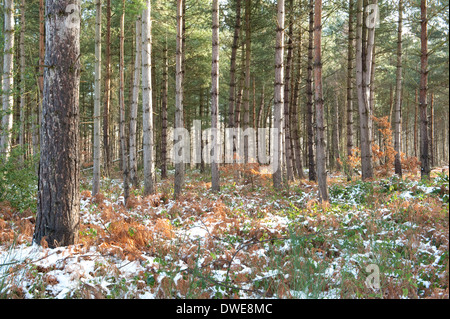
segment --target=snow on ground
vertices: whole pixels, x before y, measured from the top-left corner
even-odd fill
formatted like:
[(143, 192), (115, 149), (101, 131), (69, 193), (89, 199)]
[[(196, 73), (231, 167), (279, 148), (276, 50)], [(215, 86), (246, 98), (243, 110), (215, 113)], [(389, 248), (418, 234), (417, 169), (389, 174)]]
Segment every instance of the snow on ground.
[[(431, 294), (432, 289), (443, 287), (441, 281), (448, 281), (448, 205), (439, 197), (433, 204), (441, 203), (447, 219), (447, 225), (433, 225), (424, 231), (419, 219), (426, 213), (438, 215), (425, 199), (432, 200), (440, 187), (433, 185), (427, 186), (412, 182), (404, 189), (393, 191), (390, 187), (384, 201), (369, 209), (362, 201), (367, 194), (364, 184), (342, 187), (337, 185), (331, 192), (333, 206), (324, 207), (314, 201), (317, 195), (315, 187), (304, 183), (302, 192), (291, 191), (284, 195), (275, 196), (263, 189), (253, 192), (242, 186), (232, 186), (217, 195), (205, 189), (196, 193), (190, 192), (176, 202), (160, 194), (146, 199), (136, 195), (132, 207), (124, 208), (120, 181), (110, 180), (107, 187), (114, 191), (101, 199), (93, 198), (86, 192), (81, 198), (82, 245), (52, 249), (39, 247), (25, 240), (10, 249), (8, 245), (0, 243), (0, 292), (22, 298), (152, 298), (194, 297), (209, 298), (226, 296), (244, 298), (339, 298), (343, 297), (362, 298), (368, 295), (381, 296), (389, 293), (363, 288), (368, 274), (364, 269), (371, 264), (378, 265), (385, 285), (407, 287), (405, 297)], [(410, 212), (408, 206), (423, 214), (418, 217)], [(407, 286), (404, 281), (405, 276), (415, 285)], [(362, 288), (354, 288), (356, 281)]]

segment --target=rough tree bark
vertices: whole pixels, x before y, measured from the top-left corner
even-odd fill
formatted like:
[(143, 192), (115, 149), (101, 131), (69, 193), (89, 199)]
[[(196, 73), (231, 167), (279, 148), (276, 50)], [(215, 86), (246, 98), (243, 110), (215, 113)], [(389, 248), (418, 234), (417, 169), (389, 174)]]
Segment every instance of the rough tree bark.
[(99, 192), (100, 178), (100, 161), (101, 157), (100, 140), (100, 132), (101, 126), (100, 121), (101, 89), (101, 56), (102, 52), (101, 47), (101, 30), (102, 8), (101, 0), (96, 0), (96, 12), (95, 35), (95, 61), (94, 106), (94, 128), (93, 169), (93, 178), (92, 195), (95, 196)]
[(319, 188), (319, 197), (320, 201), (324, 202), (328, 201), (327, 173), (326, 168), (326, 157), (325, 152), (326, 146), (324, 134), (325, 129), (324, 126), (324, 103), (323, 98), (322, 75), (321, 45), (322, 19), (322, 0), (315, 0), (314, 17), (314, 75), (315, 93), (316, 115), (316, 121), (317, 125), (316, 128), (317, 142), (316, 146), (317, 166), (317, 177)]
[(421, 170), (421, 179), (428, 179), (430, 175), (429, 146), (428, 130), (427, 103), (428, 69), (428, 50), (427, 19), (427, 0), (421, 0), (421, 58), (420, 81), (419, 103), (420, 117), (420, 148)]
[[(175, 115), (175, 128), (180, 129), (184, 127), (183, 120), (183, 22), (184, 18), (183, 13), (183, 4), (184, 0), (177, 0), (177, 28), (176, 51), (176, 93), (175, 102), (176, 106)], [(185, 163), (179, 162), (175, 164), (174, 198), (176, 199), (180, 194), (184, 184), (185, 167)]]
[(282, 170), (281, 165), (282, 159), (281, 154), (281, 150), (283, 134), (283, 125), (284, 91), (283, 87), (284, 75), (283, 56), (284, 58), (284, 36), (285, 4), (284, 0), (278, 0), (277, 5), (277, 25), (275, 65), (275, 78), (274, 101), (274, 128), (278, 130), (277, 134), (274, 141), (278, 146), (279, 154), (275, 154), (277, 162), (277, 169), (273, 174), (273, 187), (280, 190), (282, 183)]
[(139, 101), (140, 85), (142, 61), (142, 52), (141, 48), (142, 44), (142, 20), (140, 16), (138, 16), (135, 25), (136, 33), (136, 37), (135, 60), (132, 91), (130, 113), (129, 136), (129, 146), (130, 156), (129, 160), (130, 168), (130, 181), (134, 187), (138, 187), (139, 185), (137, 173), (137, 137), (136, 133), (137, 127), (138, 103)]
[(401, 110), (402, 104), (402, 28), (403, 0), (399, 0), (398, 7), (398, 28), (397, 51), (397, 63), (396, 86), (395, 112), (394, 121), (394, 150), (397, 152), (395, 156), (395, 173), (401, 177), (402, 176), (401, 155), (401, 135), (402, 129), (401, 125), (402, 121), (402, 114)]
[(144, 174), (144, 195), (147, 196), (154, 193), (154, 174), (153, 151), (153, 122), (152, 83), (151, 81), (152, 77), (151, 65), (152, 67), (151, 53), (152, 49), (151, 38), (151, 0), (146, 0), (146, 8), (143, 12), (142, 21), (142, 81), (143, 133), (143, 152)]
[(80, 171), (79, 156), (79, 86), (81, 66), (80, 61), (80, 0), (46, 0), (46, 45), (44, 82), (43, 119), (41, 130), (41, 150), (36, 224), (33, 240), (38, 244), (42, 244), (44, 239), (50, 247), (73, 245), (77, 243), (80, 224), (79, 217), (79, 175)]
[(104, 171), (106, 176), (110, 176), (111, 160), (111, 150), (109, 132), (109, 126), (111, 95), (111, 11), (112, 9), (111, 4), (111, 0), (107, 0), (106, 5), (106, 23), (105, 54), (105, 73), (104, 94), (103, 125), (103, 139), (104, 161)]
[(212, 191), (216, 192), (220, 191), (219, 170), (219, 157), (217, 156), (220, 151), (220, 146), (218, 142), (219, 137), (219, 133), (217, 130), (218, 126), (219, 94), (219, 0), (213, 0), (212, 9), (212, 73), (211, 71), (212, 78), (211, 101), (211, 128), (216, 131), (216, 137), (214, 141), (215, 144), (213, 148), (214, 152), (211, 164), (212, 186)]
[(309, 35), (308, 42), (308, 60), (306, 85), (307, 103), (307, 112), (306, 119), (307, 133), (308, 157), (309, 179), (311, 181), (317, 181), (316, 173), (314, 153), (314, 140), (313, 117), (313, 52), (314, 30), (314, 0), (309, 0), (309, 29), (308, 31)]
[(3, 109), (3, 113), (1, 125), (0, 146), (0, 155), (2, 155), (6, 158), (8, 158), (10, 154), (13, 123), (13, 112), (14, 96), (13, 92), (14, 86), (14, 63), (13, 59), (14, 55), (14, 29), (15, 25), (14, 16), (14, 0), (4, 0), (4, 44), (3, 67), (2, 99)]
[(122, 12), (120, 17), (119, 54), (119, 122), (120, 147), (121, 153), (121, 160), (123, 176), (124, 200), (125, 207), (128, 201), (129, 193), (129, 178), (128, 157), (128, 153), (126, 137), (125, 126), (125, 110), (124, 69), (124, 40), (125, 16), (126, 0), (122, 0)]
[(354, 147), (353, 136), (353, 127), (354, 123), (353, 114), (353, 89), (354, 55), (354, 32), (353, 28), (354, 10), (354, 0), (349, 0), (349, 8), (348, 33), (347, 62), (347, 156), (351, 156)]

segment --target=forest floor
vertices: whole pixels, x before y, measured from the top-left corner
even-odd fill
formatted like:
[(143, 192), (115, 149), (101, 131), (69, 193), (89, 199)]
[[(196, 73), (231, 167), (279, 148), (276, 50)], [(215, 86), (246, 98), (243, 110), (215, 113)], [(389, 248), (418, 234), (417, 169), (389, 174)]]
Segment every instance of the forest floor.
[(329, 179), (330, 203), (322, 204), (317, 201), (317, 185), (304, 180), (290, 183), (289, 188), (281, 191), (273, 190), (270, 179), (254, 175), (247, 182), (234, 180), (233, 170), (222, 172), (221, 190), (218, 194), (211, 192), (207, 174), (201, 174), (196, 170), (188, 171), (184, 193), (176, 202), (172, 198), (173, 177), (157, 185), (157, 194), (143, 199), (141, 190), (134, 190), (126, 208), (123, 204), (122, 188), (120, 179), (103, 179), (101, 183), (102, 194), (91, 197), (89, 179), (83, 178), (81, 182), (81, 220), (80, 245), (51, 249), (31, 244), (35, 217), (30, 211), (16, 212), (5, 203), (0, 203), (0, 298), (126, 298), (334, 298), (449, 298), (449, 179), (448, 166), (434, 171), (429, 182), (419, 181), (417, 174), (410, 174), (401, 179), (394, 177), (381, 177), (369, 182), (362, 182), (358, 176), (349, 182), (343, 175), (331, 175)]

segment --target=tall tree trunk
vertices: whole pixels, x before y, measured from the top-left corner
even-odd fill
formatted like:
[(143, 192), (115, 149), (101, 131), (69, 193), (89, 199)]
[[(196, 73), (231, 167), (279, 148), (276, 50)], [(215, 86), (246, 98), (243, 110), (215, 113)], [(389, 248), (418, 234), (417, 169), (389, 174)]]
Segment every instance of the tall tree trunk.
[(100, 176), (100, 161), (101, 157), (100, 140), (100, 132), (101, 126), (100, 122), (101, 93), (101, 56), (102, 52), (101, 47), (101, 29), (102, 9), (102, 5), (101, 0), (96, 0), (96, 14), (95, 37), (95, 72), (94, 115), (94, 145), (93, 168), (93, 178), (92, 195), (95, 196), (99, 192)]
[(26, 17), (25, 19), (25, 0), (21, 0), (20, 13), (21, 13), (20, 24), (21, 24), (20, 35), (19, 51), (20, 59), (19, 63), (20, 65), (20, 121), (19, 119), (20, 125), (19, 144), (22, 150), (22, 161), (25, 157), (25, 153), (26, 153), (24, 148), (25, 144), (25, 122), (26, 100), (26, 94), (25, 71), (26, 71), (25, 43)]
[(333, 113), (332, 118), (332, 158), (333, 160), (331, 164), (334, 166), (332, 167), (338, 170), (338, 172), (341, 168), (341, 167), (339, 163), (340, 158), (339, 147), (340, 134), (339, 133), (339, 96), (338, 92), (335, 92), (335, 103), (333, 109), (332, 108)]
[(427, 0), (421, 0), (421, 59), (420, 82), (419, 104), (420, 116), (420, 147), (421, 169), (421, 178), (425, 179), (429, 178), (430, 174), (429, 143), (428, 132), (428, 124), (427, 109), (428, 105), (427, 98), (428, 74), (428, 53), (427, 16)]
[(142, 63), (142, 20), (140, 16), (138, 16), (136, 22), (136, 37), (135, 60), (133, 80), (133, 84), (131, 100), (130, 115), (129, 141), (130, 159), (130, 178), (131, 182), (134, 187), (138, 187), (139, 185), (137, 173), (137, 138), (136, 134), (137, 124), (138, 107), (140, 88), (141, 71)]
[(398, 28), (397, 51), (397, 69), (396, 90), (395, 111), (394, 124), (395, 122), (394, 131), (394, 148), (397, 153), (395, 157), (395, 173), (400, 176), (402, 176), (401, 155), (402, 148), (401, 145), (401, 135), (402, 129), (401, 125), (402, 121), (402, 114), (401, 110), (402, 106), (402, 30), (403, 24), (402, 20), (403, 8), (403, 0), (399, 0), (398, 9), (399, 18), (398, 19)]
[(304, 178), (301, 147), (299, 137), (300, 139), (299, 132), (298, 107), (300, 103), (299, 94), (302, 75), (301, 69), (302, 51), (302, 32), (300, 29), (299, 34), (298, 44), (297, 67), (296, 77), (293, 91), (292, 112), (291, 111), (292, 116), (291, 121), (292, 119), (293, 137), (294, 142), (295, 162), (296, 170), (299, 178), (302, 179)]
[(129, 180), (128, 157), (127, 144), (125, 126), (125, 122), (126, 118), (125, 113), (125, 103), (124, 76), (124, 42), (125, 14), (126, 0), (122, 0), (122, 12), (120, 18), (120, 39), (119, 52), (120, 50), (119, 59), (119, 115), (120, 119), (119, 128), (120, 141), (121, 159), (123, 175), (124, 183), (124, 204), (126, 205), (128, 201), (129, 193)]
[(283, 119), (284, 97), (283, 83), (284, 77), (283, 56), (284, 58), (284, 42), (285, 8), (285, 0), (278, 0), (277, 5), (277, 27), (275, 65), (275, 77), (274, 100), (274, 128), (278, 130), (274, 142), (278, 148), (278, 154), (274, 154), (277, 161), (276, 166), (277, 170), (273, 174), (273, 184), (274, 188), (279, 189), (281, 188), (282, 176), (282, 169), (281, 165), (282, 159), (281, 152), (283, 133)]
[[(247, 130), (249, 128), (250, 116), (250, 93), (251, 79), (250, 74), (251, 52), (251, 4), (252, 6), (251, 0), (245, 0), (245, 23), (246, 29), (245, 37), (246, 35), (245, 56), (245, 72), (244, 95), (243, 101), (244, 107), (244, 115), (243, 122), (244, 130)], [(247, 163), (249, 162), (249, 141), (247, 136), (244, 136), (244, 162)]]
[(435, 117), (434, 112), (434, 95), (432, 92), (430, 95), (430, 111), (429, 124), (429, 128), (430, 132), (429, 133), (429, 140), (430, 144), (429, 151), (430, 165), (430, 169), (434, 166), (435, 162), (434, 135), (434, 121)]
[(219, 170), (219, 156), (217, 156), (220, 152), (220, 146), (218, 142), (220, 133), (218, 130), (219, 91), (219, 0), (213, 0), (212, 9), (212, 78), (211, 101), (211, 128), (216, 131), (216, 136), (214, 140), (213, 152), (214, 152), (211, 164), (212, 186), (212, 191), (216, 192), (220, 191)]
[(162, 120), (161, 125), (162, 123), (161, 138), (161, 179), (167, 179), (167, 121), (168, 113), (167, 115), (168, 103), (168, 54), (167, 39), (166, 35), (165, 45), (163, 55), (164, 55), (163, 62), (164, 66), (163, 77), (163, 84), (162, 103), (162, 107), (161, 114)]
[(45, 240), (51, 248), (58, 246), (67, 246), (77, 243), (80, 224), (79, 215), (79, 175), (80, 171), (79, 154), (79, 87), (81, 65), (80, 60), (80, 0), (46, 0), (46, 46), (44, 84), (43, 117), (41, 132), (41, 151), (38, 196), (38, 204), (34, 237), (34, 242), (38, 244)]
[(14, 85), (14, 60), (13, 62), (14, 54), (14, 29), (15, 25), (14, 14), (14, 0), (4, 0), (4, 44), (3, 67), (2, 99), (3, 109), (3, 113), (1, 126), (2, 132), (0, 136), (0, 156), (3, 155), (8, 159), (12, 141), (13, 115), (13, 111), (14, 97), (13, 93)]
[(105, 66), (105, 75), (104, 94), (103, 125), (103, 137), (104, 159), (104, 171), (106, 176), (110, 176), (111, 164), (112, 166), (111, 152), (112, 148), (111, 147), (109, 131), (110, 127), (110, 115), (111, 93), (111, 11), (112, 9), (111, 4), (111, 0), (107, 0), (106, 15), (106, 20), (105, 59), (106, 57)]
[[(369, 33), (367, 44), (367, 48), (363, 49), (363, 37), (362, 33), (363, 27), (363, 0), (357, 0), (357, 18), (356, 41), (356, 73), (357, 89), (358, 103), (360, 118), (360, 136), (361, 154), (362, 176), (363, 180), (369, 179), (373, 177), (373, 171), (371, 143), (370, 114), (370, 97), (371, 59), (373, 51), (373, 41), (371, 46), (369, 43), (373, 40), (375, 26), (367, 32)], [(366, 51), (366, 56), (362, 53)]]
[[(177, 28), (176, 51), (176, 95), (175, 100), (176, 104), (175, 117), (175, 128), (180, 129), (184, 127), (183, 122), (183, 53), (183, 23), (184, 19), (183, 12), (183, 4), (184, 0), (177, 0)], [(176, 199), (180, 194), (183, 187), (184, 182), (185, 168), (185, 163), (181, 162), (177, 162), (175, 165), (174, 197)]]
[(291, 137), (290, 104), (290, 88), (292, 60), (293, 50), (293, 44), (292, 40), (293, 34), (293, 0), (289, 0), (289, 10), (290, 16), (289, 20), (287, 48), (287, 56), (285, 68), (284, 91), (284, 134), (286, 170), (287, 174), (287, 180), (289, 181), (293, 180), (293, 151), (291, 145)]
[(324, 108), (322, 80), (322, 70), (321, 47), (321, 39), (322, 25), (321, 21), (322, 17), (322, 0), (315, 0), (314, 17), (314, 67), (315, 98), (316, 110), (316, 118), (317, 126), (316, 130), (317, 138), (316, 150), (317, 158), (317, 177), (319, 188), (319, 195), (320, 201), (328, 201), (327, 173), (326, 168), (326, 157), (325, 153), (326, 145), (324, 135)]
[(349, 0), (349, 13), (348, 28), (349, 36), (348, 34), (347, 61), (347, 156), (351, 156), (354, 147), (353, 136), (353, 127), (354, 123), (353, 112), (353, 89), (354, 55), (354, 32), (353, 28), (354, 10), (354, 0)]
[[(228, 118), (228, 127), (233, 129), (236, 125), (235, 120), (236, 96), (236, 64), (237, 52), (239, 45), (239, 39), (241, 24), (241, 0), (236, 0), (236, 18), (235, 22), (233, 42), (232, 47), (230, 67), (230, 80), (229, 95)], [(236, 151), (235, 143), (237, 142), (234, 136), (233, 145), (233, 155)]]
[(151, 30), (152, 25), (151, 16), (151, 0), (146, 0), (146, 8), (143, 12), (142, 23), (142, 73), (143, 125), (143, 151), (144, 173), (144, 193), (146, 197), (154, 192), (154, 180), (153, 143), (153, 111), (152, 94), (153, 90), (152, 85), (152, 62), (151, 58), (152, 46)]
[(307, 115), (306, 122), (307, 128), (308, 156), (309, 178), (310, 181), (317, 181), (316, 173), (314, 153), (314, 140), (313, 117), (313, 51), (314, 29), (314, 0), (309, 0), (309, 7), (310, 10), (309, 15), (309, 22), (308, 55), (307, 78), (306, 90), (307, 98)]

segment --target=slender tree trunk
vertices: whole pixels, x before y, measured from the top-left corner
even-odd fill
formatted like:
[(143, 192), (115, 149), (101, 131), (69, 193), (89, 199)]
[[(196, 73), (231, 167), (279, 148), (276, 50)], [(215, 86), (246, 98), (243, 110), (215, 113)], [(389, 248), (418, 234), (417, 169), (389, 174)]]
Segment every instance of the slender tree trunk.
[(125, 124), (126, 118), (125, 114), (124, 79), (124, 42), (125, 14), (126, 0), (122, 0), (122, 12), (120, 18), (120, 39), (119, 52), (120, 50), (119, 59), (119, 110), (120, 114), (119, 115), (120, 119), (119, 128), (120, 141), (121, 159), (124, 182), (124, 204), (126, 205), (128, 201), (129, 193), (129, 179), (128, 158), (127, 143), (126, 139)]
[(309, 5), (310, 12), (309, 13), (309, 27), (308, 50), (307, 83), (306, 85), (307, 103), (307, 116), (306, 120), (307, 128), (308, 156), (309, 178), (310, 181), (317, 181), (316, 173), (314, 153), (314, 140), (313, 117), (313, 52), (314, 30), (314, 0), (310, 0)]
[(166, 180), (167, 176), (167, 121), (168, 113), (167, 115), (168, 103), (168, 54), (167, 39), (167, 35), (166, 37), (164, 51), (163, 56), (164, 54), (164, 60), (163, 83), (162, 106), (161, 115), (162, 119), (161, 142), (161, 178)]
[(3, 155), (8, 159), (10, 151), (12, 140), (13, 116), (13, 111), (14, 97), (13, 93), (14, 85), (14, 60), (13, 62), (14, 54), (14, 29), (15, 25), (14, 16), (14, 0), (4, 0), (4, 44), (3, 67), (2, 99), (3, 109), (3, 113), (1, 126), (2, 132), (0, 136), (0, 156)]
[(314, 17), (314, 48), (315, 52), (314, 57), (314, 72), (315, 94), (316, 114), (317, 130), (316, 128), (317, 140), (316, 150), (317, 158), (317, 176), (319, 188), (319, 195), (320, 201), (328, 201), (327, 173), (326, 168), (326, 157), (325, 153), (326, 145), (324, 135), (324, 103), (322, 93), (323, 89), (322, 84), (322, 71), (321, 48), (321, 38), (322, 26), (321, 22), (322, 14), (322, 0), (315, 0)]
[[(177, 0), (177, 30), (176, 53), (176, 98), (175, 123), (175, 128), (180, 129), (184, 127), (183, 122), (183, 23), (184, 19), (183, 12), (183, 4), (184, 0)], [(180, 194), (184, 184), (185, 167), (185, 163), (179, 162), (175, 164), (175, 171), (174, 194), (175, 200)]]
[(136, 39), (135, 60), (134, 69), (133, 84), (131, 100), (130, 117), (129, 139), (130, 159), (130, 178), (131, 182), (134, 187), (138, 187), (139, 185), (137, 173), (137, 138), (136, 134), (137, 124), (138, 107), (140, 88), (141, 71), (142, 63), (142, 21), (141, 16), (137, 17), (135, 29), (136, 29)]
[(66, 246), (77, 243), (80, 224), (79, 215), (79, 176), (80, 170), (79, 153), (79, 85), (81, 65), (80, 60), (80, 0), (46, 0), (46, 7), (46, 47), (44, 83), (43, 118), (41, 133), (41, 151), (38, 196), (38, 205), (34, 238), (34, 243), (41, 244), (44, 239), (49, 247)]
[(216, 136), (214, 141), (213, 156), (211, 164), (212, 186), (212, 190), (216, 192), (220, 191), (219, 170), (219, 157), (217, 156), (220, 152), (220, 144), (218, 143), (219, 137), (218, 125), (219, 95), (219, 0), (213, 0), (212, 9), (212, 78), (211, 101), (211, 128), (216, 131)]
[(293, 136), (294, 144), (295, 160), (295, 164), (298, 176), (300, 179), (304, 179), (302, 156), (301, 146), (300, 144), (298, 112), (300, 102), (299, 95), (301, 80), (302, 76), (301, 67), (302, 54), (301, 56), (302, 48), (302, 33), (300, 29), (299, 34), (298, 46), (297, 67), (296, 78), (293, 91), (292, 112), (291, 111), (292, 116), (291, 121), (292, 119)]
[(106, 176), (110, 176), (111, 164), (112, 164), (111, 155), (111, 148), (109, 131), (110, 129), (110, 125), (109, 121), (110, 117), (111, 89), (111, 9), (111, 0), (107, 0), (106, 17), (106, 22), (105, 57), (106, 58), (105, 65), (105, 78), (104, 91), (105, 89), (103, 116), (103, 137), (104, 159), (104, 171)]
[[(363, 37), (362, 33), (363, 25), (363, 8), (362, 4), (363, 0), (357, 0), (357, 18), (356, 41), (356, 74), (358, 102), (360, 118), (360, 137), (361, 153), (362, 175), (363, 180), (369, 179), (373, 177), (372, 153), (371, 148), (370, 109), (370, 81), (371, 75), (369, 70), (371, 70), (371, 58), (373, 50), (373, 47), (369, 45), (370, 40), (374, 40), (370, 29), (367, 49), (363, 50)], [(363, 55), (363, 51), (367, 53), (366, 57)]]
[(432, 92), (430, 95), (430, 111), (429, 128), (430, 126), (429, 138), (430, 144), (429, 151), (430, 165), (430, 169), (434, 166), (435, 162), (434, 142), (434, 117), (435, 119), (434, 112), (434, 96)]
[[(245, 0), (245, 21), (246, 31), (245, 60), (245, 72), (244, 95), (243, 101), (244, 107), (244, 126), (244, 130), (248, 130), (250, 119), (250, 91), (251, 79), (250, 74), (251, 52), (251, 4), (252, 6), (251, 0)], [(249, 144), (248, 137), (244, 135), (244, 162), (247, 163), (249, 162)]]
[(332, 120), (332, 143), (333, 163), (332, 161), (333, 168), (337, 169), (338, 171), (342, 168), (341, 167), (339, 163), (340, 158), (339, 147), (340, 134), (339, 133), (339, 96), (338, 92), (335, 92), (335, 104), (332, 111), (333, 111)]
[(277, 0), (277, 28), (276, 45), (275, 68), (275, 78), (274, 101), (274, 128), (278, 131), (274, 142), (278, 146), (279, 154), (275, 154), (275, 158), (277, 159), (277, 169), (273, 174), (273, 184), (274, 188), (279, 189), (281, 188), (282, 178), (282, 170), (281, 166), (282, 160), (282, 156), (280, 155), (282, 147), (283, 129), (283, 125), (284, 91), (283, 83), (284, 77), (284, 68), (283, 64), (284, 48), (285, 3), (285, 0)]
[(403, 9), (403, 0), (399, 0), (398, 9), (399, 16), (398, 23), (397, 55), (397, 74), (395, 109), (395, 115), (394, 120), (395, 124), (394, 131), (394, 148), (397, 153), (395, 157), (395, 173), (400, 176), (402, 176), (401, 155), (402, 148), (401, 145), (401, 135), (402, 129), (401, 125), (402, 121), (402, 114), (401, 110), (402, 106), (402, 27), (403, 23), (402, 19)]
[(151, 30), (152, 25), (151, 16), (151, 0), (146, 0), (146, 8), (143, 13), (142, 22), (142, 77), (143, 129), (143, 151), (144, 173), (144, 194), (147, 196), (154, 193), (154, 180), (153, 143), (153, 105), (152, 94), (153, 90), (152, 85), (152, 62), (151, 58), (152, 46)]
[(94, 115), (94, 141), (93, 182), (92, 195), (95, 196), (99, 192), (100, 176), (100, 161), (101, 157), (100, 140), (100, 132), (101, 126), (100, 122), (101, 93), (101, 53), (102, 55), (101, 46), (101, 29), (102, 9), (102, 5), (101, 0), (96, 0), (96, 14), (95, 37), (95, 72)]
[(347, 156), (351, 156), (354, 147), (353, 136), (353, 127), (354, 123), (353, 112), (353, 89), (354, 55), (354, 32), (353, 28), (354, 10), (354, 0), (349, 0), (349, 13), (348, 28), (349, 36), (348, 34), (347, 61)]
[(421, 59), (420, 82), (419, 107), (420, 113), (420, 146), (421, 168), (421, 179), (428, 179), (430, 175), (429, 143), (428, 132), (428, 124), (427, 109), (428, 105), (427, 98), (428, 74), (428, 53), (427, 16), (427, 0), (421, 0)]
[(284, 119), (285, 155), (287, 178), (288, 182), (289, 181), (293, 180), (293, 151), (291, 145), (291, 134), (290, 107), (290, 88), (293, 47), (292, 39), (293, 35), (293, 0), (289, 0), (289, 10), (290, 14), (288, 31), (287, 52), (287, 56), (285, 68), (284, 91)]
[(26, 92), (25, 73), (26, 69), (25, 45), (25, 32), (26, 28), (25, 7), (25, 0), (21, 0), (20, 13), (21, 13), (20, 24), (21, 24), (20, 35), (19, 51), (20, 59), (19, 61), (20, 65), (20, 125), (19, 144), (22, 150), (22, 160), (24, 160), (26, 152), (24, 148), (25, 144), (25, 122), (26, 100)]

